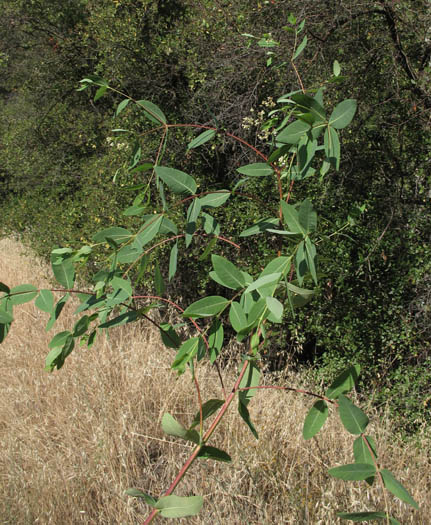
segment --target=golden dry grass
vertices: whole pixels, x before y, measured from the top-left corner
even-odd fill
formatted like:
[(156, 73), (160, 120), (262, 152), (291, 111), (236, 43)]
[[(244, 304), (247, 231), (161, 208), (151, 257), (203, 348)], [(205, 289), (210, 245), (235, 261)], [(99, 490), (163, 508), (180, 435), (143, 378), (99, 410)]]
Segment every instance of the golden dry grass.
[[(101, 340), (90, 350), (83, 348), (76, 349), (59, 372), (48, 374), (42, 370), (51, 334), (44, 331), (46, 316), (29, 303), (16, 308), (11, 332), (0, 348), (0, 524), (142, 524), (147, 511), (145, 505), (124, 495), (125, 488), (138, 487), (156, 496), (166, 489), (191, 450), (189, 446), (163, 435), (160, 425), (162, 415), (168, 411), (187, 424), (195, 412), (195, 394), (189, 381), (183, 377), (177, 380), (168, 367), (173, 355), (161, 346), (152, 326), (116, 329), (109, 340)], [(295, 395), (267, 391), (259, 393), (250, 405), (252, 418), (261, 435), (257, 442), (234, 413), (226, 417), (212, 443), (229, 452), (234, 459), (231, 465), (203, 461), (194, 465), (176, 492), (181, 495), (204, 494), (205, 508), (198, 517), (173, 521), (179, 523), (234, 525), (239, 524), (328, 524), (342, 523), (336, 517), (336, 510), (384, 509), (381, 490), (356, 483), (346, 483), (332, 479), (326, 473), (327, 467), (352, 461), (351, 438), (332, 417), (317, 441), (304, 442), (301, 436), (302, 423), (311, 401)], [(401, 445), (391, 433), (390, 422), (375, 420), (370, 428), (377, 439), (381, 460), (408, 488), (422, 508), (417, 513), (390, 496), (391, 511), (404, 524), (431, 524), (430, 440), (424, 437), (419, 447)], [(0, 280), (10, 285), (28, 282), (47, 287), (48, 268), (35, 258), (22, 255), (23, 247), (10, 238), (0, 241)], [(199, 377), (206, 399), (220, 395), (213, 369), (201, 367)], [(73, 307), (62, 313), (56, 331), (71, 328)], [(285, 373), (283, 382), (301, 383), (300, 377)], [(225, 372), (227, 382), (233, 379)]]

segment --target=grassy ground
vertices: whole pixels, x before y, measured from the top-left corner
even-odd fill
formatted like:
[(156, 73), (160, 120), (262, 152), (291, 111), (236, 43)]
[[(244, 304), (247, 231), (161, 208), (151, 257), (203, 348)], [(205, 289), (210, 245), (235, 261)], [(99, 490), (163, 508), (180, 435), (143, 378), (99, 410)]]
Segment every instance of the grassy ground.
[[(142, 524), (148, 509), (142, 503), (124, 495), (125, 488), (138, 487), (156, 496), (165, 490), (191, 451), (188, 445), (164, 435), (160, 428), (161, 416), (168, 411), (186, 424), (195, 414), (196, 401), (192, 385), (183, 377), (178, 380), (168, 367), (173, 355), (161, 345), (153, 327), (145, 325), (130, 329), (118, 329), (90, 350), (78, 348), (60, 371), (49, 374), (42, 370), (51, 334), (44, 331), (46, 316), (29, 303), (17, 308), (16, 320), (7, 339), (0, 347), (0, 524)], [(384, 509), (382, 491), (362, 483), (346, 483), (332, 479), (326, 473), (327, 467), (352, 462), (351, 439), (333, 417), (318, 438), (305, 443), (301, 436), (302, 423), (311, 402), (296, 395), (265, 391), (256, 396), (250, 406), (252, 418), (261, 436), (257, 442), (235, 414), (230, 414), (211, 443), (228, 451), (233, 458), (231, 465), (203, 461), (193, 466), (178, 490), (179, 495), (201, 494), (205, 496), (204, 509), (198, 517), (173, 521), (179, 523), (232, 525), (239, 524), (328, 524), (342, 523), (336, 517), (336, 510)], [(418, 513), (388, 495), (391, 512), (404, 524), (431, 524), (430, 439), (419, 438), (419, 445), (403, 445), (392, 435), (390, 421), (373, 417), (369, 432), (377, 438), (380, 461), (404, 483), (422, 508)], [(23, 247), (10, 238), (0, 241), (0, 281), (13, 285), (29, 282), (46, 287), (49, 268), (33, 257), (22, 256)], [(214, 369), (201, 367), (198, 373), (206, 398), (221, 397)], [(69, 307), (58, 323), (57, 332), (71, 327), (73, 308)], [(279, 381), (299, 386), (304, 379), (287, 371)], [(233, 379), (232, 370), (224, 373), (227, 385)]]

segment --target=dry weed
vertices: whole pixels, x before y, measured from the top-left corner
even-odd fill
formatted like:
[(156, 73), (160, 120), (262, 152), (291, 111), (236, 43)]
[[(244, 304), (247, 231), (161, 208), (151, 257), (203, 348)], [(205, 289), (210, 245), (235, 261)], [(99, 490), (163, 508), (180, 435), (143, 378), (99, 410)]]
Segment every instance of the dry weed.
[[(193, 387), (183, 376), (178, 381), (168, 367), (173, 355), (161, 346), (153, 327), (146, 325), (115, 330), (110, 339), (102, 339), (90, 350), (83, 348), (76, 349), (61, 371), (50, 374), (42, 371), (48, 343), (52, 335), (43, 329), (47, 318), (30, 303), (16, 308), (16, 320), (6, 341), (1, 345), (0, 398), (0, 524), (141, 524), (146, 513), (145, 505), (124, 495), (126, 487), (138, 487), (156, 496), (167, 487), (190, 452), (189, 445), (165, 436), (160, 429), (161, 417), (167, 410), (185, 423), (194, 416), (196, 403)], [(213, 444), (229, 452), (234, 459), (231, 465), (203, 461), (195, 464), (179, 488), (178, 494), (204, 494), (205, 507), (199, 517), (175, 521), (179, 523), (234, 525), (239, 524), (339, 524), (335, 510), (383, 509), (382, 492), (378, 488), (331, 479), (326, 473), (327, 467), (351, 461), (351, 438), (333, 417), (319, 438), (305, 443), (301, 436), (302, 423), (311, 401), (292, 394), (266, 391), (258, 394), (251, 404), (251, 416), (261, 435), (257, 442), (235, 414), (229, 414), (216, 434)], [(381, 460), (409, 489), (421, 506), (420, 512), (413, 512), (405, 505), (391, 497), (391, 510), (403, 524), (429, 524), (431, 513), (429, 439), (423, 438), (420, 448), (399, 443), (391, 433), (390, 421), (375, 419), (372, 430), (377, 439)], [(48, 268), (32, 256), (22, 256), (23, 247), (10, 238), (0, 241), (0, 280), (10, 285), (28, 282), (47, 287)], [(216, 375), (211, 368), (200, 367), (199, 378), (207, 399), (220, 395)], [(55, 330), (71, 328), (73, 308), (72, 304), (63, 313)], [(283, 381), (295, 384), (301, 383), (301, 377), (287, 374)], [(227, 384), (233, 377), (225, 372)]]

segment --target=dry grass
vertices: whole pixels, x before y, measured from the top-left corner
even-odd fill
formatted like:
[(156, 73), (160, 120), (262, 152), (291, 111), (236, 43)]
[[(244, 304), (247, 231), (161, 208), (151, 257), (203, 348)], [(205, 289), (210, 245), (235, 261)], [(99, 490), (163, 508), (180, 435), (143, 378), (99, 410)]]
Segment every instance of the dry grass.
[[(110, 340), (99, 341), (93, 349), (77, 348), (60, 372), (49, 374), (42, 370), (50, 335), (44, 332), (45, 316), (30, 303), (16, 308), (16, 320), (6, 341), (1, 345), (0, 398), (0, 524), (141, 524), (147, 512), (144, 505), (123, 495), (125, 489), (134, 485), (157, 496), (167, 487), (186, 458), (190, 448), (177, 440), (166, 438), (160, 430), (161, 417), (167, 410), (186, 423), (195, 413), (195, 395), (191, 383), (183, 378), (177, 381), (168, 368), (172, 355), (161, 346), (153, 329), (149, 326), (115, 330)], [(201, 462), (193, 466), (177, 494), (205, 494), (205, 506), (199, 517), (174, 521), (201, 524), (339, 524), (335, 510), (383, 509), (381, 490), (363, 485), (333, 480), (326, 473), (326, 467), (351, 461), (351, 439), (332, 418), (318, 440), (303, 442), (300, 429), (311, 400), (267, 390), (259, 394), (251, 404), (251, 415), (261, 435), (257, 442), (235, 414), (230, 414), (215, 437), (214, 444), (228, 451), (234, 459), (232, 465)], [(430, 442), (424, 438), (420, 448), (401, 446), (391, 434), (390, 423), (386, 421), (372, 423), (373, 434), (377, 436), (381, 460), (409, 489), (421, 506), (420, 512), (415, 512), (390, 497), (391, 511), (404, 524), (431, 524)], [(33, 257), (22, 257), (22, 245), (5, 238), (0, 243), (0, 280), (10, 285), (27, 282), (47, 286), (48, 269)], [(212, 369), (200, 368), (198, 377), (206, 392), (205, 399), (218, 395), (217, 378)], [(72, 316), (70, 307), (58, 323), (57, 331), (71, 327)], [(285, 379), (298, 384), (301, 378), (286, 375)]]

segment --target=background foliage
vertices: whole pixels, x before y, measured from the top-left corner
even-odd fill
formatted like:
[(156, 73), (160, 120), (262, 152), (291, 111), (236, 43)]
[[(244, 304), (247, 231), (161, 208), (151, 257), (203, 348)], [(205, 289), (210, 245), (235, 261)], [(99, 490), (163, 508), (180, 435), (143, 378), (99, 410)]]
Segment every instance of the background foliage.
[[(271, 368), (281, 367), (294, 356), (299, 361), (324, 363), (323, 374), (331, 376), (354, 360), (363, 367), (363, 388), (374, 392), (377, 404), (389, 401), (394, 413), (402, 414), (406, 430), (414, 430), (429, 414), (431, 404), (430, 373), (430, 312), (431, 304), (430, 231), (430, 107), (431, 8), (425, 0), (341, 2), (259, 2), (207, 0), (199, 4), (189, 1), (2, 0), (0, 27), (0, 113), (0, 196), (3, 202), (0, 227), (25, 235), (40, 254), (47, 256), (55, 245), (84, 243), (94, 229), (115, 223), (127, 227), (132, 218), (118, 215), (131, 196), (124, 186), (140, 182), (139, 173), (126, 179), (124, 167), (131, 153), (120, 139), (107, 140), (113, 127), (143, 126), (132, 110), (112, 119), (118, 99), (110, 95), (92, 103), (89, 92), (77, 93), (78, 81), (90, 73), (99, 74), (136, 99), (152, 100), (163, 108), (170, 121), (204, 123), (227, 129), (253, 143), (261, 140), (260, 127), (271, 108), (270, 96), (299, 88), (297, 78), (288, 62), (294, 38), (285, 28), (289, 12), (306, 19), (307, 48), (299, 62), (306, 85), (319, 87), (336, 58), (342, 66), (342, 81), (327, 87), (328, 103), (347, 97), (358, 99), (358, 115), (343, 136), (344, 159), (340, 171), (321, 181), (317, 176), (297, 198), (310, 198), (329, 232), (342, 227), (348, 216), (352, 227), (326, 243), (319, 264), (326, 277), (317, 308), (303, 310), (281, 328), (277, 343), (267, 351)], [(245, 162), (245, 151), (223, 138), (184, 157), (180, 146), (186, 132), (180, 131), (169, 143), (170, 160), (196, 177), (203, 192), (207, 185), (231, 188), (237, 181), (236, 167)], [(239, 232), (272, 205), (260, 186), (262, 202), (244, 202), (224, 218)], [(242, 242), (241, 257), (252, 270), (269, 250), (270, 238)], [(190, 267), (182, 260), (183, 273), (173, 284), (187, 298)], [(191, 269), (202, 290), (208, 284), (197, 266)], [(279, 43), (271, 49), (257, 45), (264, 29), (266, 39)], [(155, 145), (147, 135), (142, 156), (151, 156)], [(364, 214), (354, 212), (363, 205)]]

